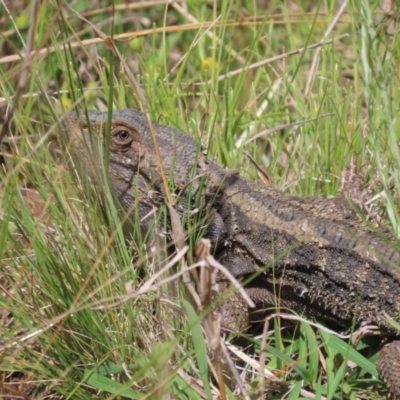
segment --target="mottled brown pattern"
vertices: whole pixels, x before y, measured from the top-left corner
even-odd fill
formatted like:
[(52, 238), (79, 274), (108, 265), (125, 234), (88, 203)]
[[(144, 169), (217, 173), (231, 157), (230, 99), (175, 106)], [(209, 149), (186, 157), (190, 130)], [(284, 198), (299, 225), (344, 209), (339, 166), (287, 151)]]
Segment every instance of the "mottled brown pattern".
[[(323, 317), (349, 330), (352, 325), (374, 324), (396, 337), (398, 333), (387, 321), (384, 313), (399, 322), (400, 300), (400, 257), (393, 240), (382, 227), (375, 230), (362, 221), (344, 199), (300, 198), (286, 195), (272, 187), (252, 182), (205, 158), (196, 142), (186, 134), (172, 127), (153, 124), (165, 170), (173, 181), (172, 187), (177, 210), (182, 215), (188, 207), (199, 208), (202, 215), (208, 215), (208, 226), (205, 235), (212, 240), (215, 258), (228, 268), (238, 278), (258, 271), (262, 272), (248, 285), (247, 292), (259, 306), (277, 303), (301, 313)], [(109, 181), (122, 205), (131, 215), (132, 219), (139, 219), (143, 230), (147, 232), (153, 219), (147, 217), (153, 208), (149, 190), (165, 194), (146, 117), (138, 111), (123, 110), (112, 113), (109, 166)], [(67, 132), (72, 144), (73, 151), (88, 173), (95, 178), (101, 166), (98, 149), (105, 146), (107, 131), (107, 113), (89, 112), (90, 130), (85, 116), (78, 117), (74, 112), (69, 115)], [(394, 341), (384, 349), (377, 365), (381, 375), (395, 396), (400, 397), (400, 385), (397, 365), (400, 361), (400, 342)], [(233, 308), (232, 315), (237, 318), (238, 303), (234, 296), (223, 313), (229, 316), (229, 307)], [(241, 309), (247, 320), (247, 309)]]

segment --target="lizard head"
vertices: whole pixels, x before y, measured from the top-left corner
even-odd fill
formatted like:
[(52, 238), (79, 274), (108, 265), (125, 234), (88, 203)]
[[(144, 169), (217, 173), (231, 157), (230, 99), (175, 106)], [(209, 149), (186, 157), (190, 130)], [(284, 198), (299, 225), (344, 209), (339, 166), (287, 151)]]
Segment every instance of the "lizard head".
[[(125, 209), (132, 209), (132, 203), (140, 203), (139, 207), (145, 208), (149, 191), (164, 193), (162, 181), (154, 144), (148, 120), (144, 114), (135, 110), (119, 110), (111, 113), (90, 111), (79, 114), (75, 112), (68, 113), (65, 131), (71, 153), (73, 157), (81, 167), (83, 174), (89, 174), (95, 182), (101, 182), (100, 178), (106, 165), (108, 169), (108, 181)], [(192, 178), (196, 170), (199, 154), (199, 147), (196, 142), (183, 132), (169, 126), (164, 126), (152, 123), (164, 170), (172, 183), (171, 187), (178, 190), (186, 185)]]
[[(92, 168), (97, 166), (99, 158), (109, 157), (109, 176), (113, 175), (119, 179), (126, 177), (128, 171), (147, 176), (153, 183), (159, 182), (158, 165), (154, 144), (147, 118), (144, 114), (136, 110), (127, 109), (115, 111), (109, 116), (108, 112), (87, 111), (87, 115), (74, 112), (68, 114), (66, 131), (72, 151), (87, 168), (90, 174)], [(190, 177), (192, 168), (197, 162), (199, 147), (196, 142), (186, 134), (173, 127), (160, 125), (152, 123), (164, 168), (178, 187), (184, 184)]]
[(74, 153), (79, 157), (81, 162), (88, 158), (89, 154), (104, 157), (105, 154), (95, 154), (100, 151), (102, 152), (109, 146), (109, 159), (118, 158), (121, 165), (130, 166), (137, 166), (142, 154), (143, 155), (149, 154), (146, 148), (148, 146), (146, 133), (144, 129), (146, 121), (144, 115), (137, 111), (130, 110), (112, 112), (110, 120), (107, 112), (88, 111), (87, 115), (83, 113), (72, 112), (68, 114), (67, 121), (68, 126), (66, 132)]

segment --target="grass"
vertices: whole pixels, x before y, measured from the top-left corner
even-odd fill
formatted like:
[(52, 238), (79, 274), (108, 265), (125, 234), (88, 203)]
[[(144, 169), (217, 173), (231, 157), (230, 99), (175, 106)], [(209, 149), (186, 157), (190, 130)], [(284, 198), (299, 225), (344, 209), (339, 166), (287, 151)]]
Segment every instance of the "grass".
[[(272, 183), (287, 193), (302, 196), (330, 196), (338, 193), (341, 172), (348, 166), (351, 154), (356, 153), (357, 165), (380, 196), (374, 207), (381, 211), (384, 223), (399, 237), (398, 196), (400, 186), (399, 111), (400, 104), (399, 81), (400, 50), (395, 21), (381, 12), (377, 1), (350, 0), (335, 24), (338, 8), (335, 1), (282, 2), (271, 0), (267, 8), (256, 2), (223, 2), (188, 1), (187, 5), (142, 3), (104, 5), (78, 1), (70, 8), (62, 2), (32, 2), (25, 7), (21, 4), (0, 6), (3, 33), (0, 37), (0, 119), (3, 123), (1, 135), (11, 151), (6, 154), (6, 167), (2, 169), (0, 244), (2, 263), (0, 278), (0, 395), (12, 397), (81, 399), (104, 398), (172, 398), (187, 399), (218, 398), (220, 392), (209, 372), (216, 364), (208, 359), (209, 344), (179, 279), (168, 285), (159, 280), (157, 289), (137, 293), (156, 273), (165, 254), (136, 228), (132, 236), (127, 236), (109, 189), (101, 190), (75, 173), (60, 145), (61, 121), (69, 109), (148, 109), (154, 121), (183, 129), (204, 146), (209, 156), (257, 181), (257, 170), (246, 155), (247, 151), (268, 175)], [(267, 378), (265, 389), (257, 373), (246, 373), (247, 390), (255, 398), (263, 393), (269, 398), (302, 398), (309, 392), (317, 398), (383, 398), (386, 392), (375, 371), (376, 354), (369, 356), (364, 341), (354, 350), (347, 341), (303, 322), (297, 326), (298, 335), (281, 329), (276, 322), (264, 348), (261, 338), (246, 336), (247, 354), (257, 359), (265, 352), (266, 368), (291, 385), (282, 389)], [(244, 144), (247, 139), (268, 128), (309, 119), (313, 121), (271, 133)], [(105, 36), (113, 38), (120, 55), (104, 43)], [(324, 45), (309, 49), (312, 44), (321, 44), (329, 26), (333, 26)], [(132, 76), (144, 91), (140, 97), (132, 82)], [(192, 261), (194, 237), (186, 258)]]

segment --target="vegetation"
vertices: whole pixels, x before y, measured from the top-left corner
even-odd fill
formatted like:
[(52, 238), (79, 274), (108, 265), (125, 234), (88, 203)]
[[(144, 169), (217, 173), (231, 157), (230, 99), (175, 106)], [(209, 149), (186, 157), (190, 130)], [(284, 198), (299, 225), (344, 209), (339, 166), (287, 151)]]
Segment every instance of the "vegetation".
[[(399, 238), (400, 149), (399, 145), (400, 85), (400, 48), (395, 9), (383, 12), (378, 1), (332, 1), (220, 1), (191, 0), (184, 3), (157, 1), (131, 3), (120, 1), (106, 5), (78, 0), (70, 4), (54, 1), (2, 2), (0, 8), (0, 121), (5, 163), (2, 168), (0, 243), (0, 394), (5, 397), (85, 399), (101, 398), (150, 398), (209, 399), (222, 397), (212, 371), (216, 364), (209, 356), (209, 340), (205, 337), (180, 277), (168, 286), (163, 278), (150, 282), (165, 255), (136, 229), (132, 237), (123, 231), (120, 214), (107, 186), (103, 190), (78, 176), (60, 142), (63, 118), (70, 109), (121, 109), (130, 107), (147, 111), (155, 121), (185, 130), (207, 149), (209, 156), (253, 179), (260, 179), (249, 154), (269, 177), (270, 183), (299, 196), (330, 196), (338, 193), (341, 173), (348, 166), (353, 152), (367, 184), (372, 183), (377, 197), (372, 206), (382, 214), (383, 223)], [(301, 398), (309, 395), (331, 399), (382, 398), (387, 394), (375, 371), (376, 354), (369, 354), (366, 340), (353, 349), (349, 339), (342, 339), (304, 320), (295, 327), (277, 318), (266, 336), (260, 337), (246, 334), (236, 347), (249, 398)], [(265, 355), (265, 366), (278, 380), (289, 383), (284, 387), (257, 372), (261, 354)], [(193, 264), (195, 235), (186, 256), (174, 265), (178, 272), (183, 259)], [(228, 398), (245, 397), (226, 388)], [(150, 283), (151, 290), (138, 291)]]

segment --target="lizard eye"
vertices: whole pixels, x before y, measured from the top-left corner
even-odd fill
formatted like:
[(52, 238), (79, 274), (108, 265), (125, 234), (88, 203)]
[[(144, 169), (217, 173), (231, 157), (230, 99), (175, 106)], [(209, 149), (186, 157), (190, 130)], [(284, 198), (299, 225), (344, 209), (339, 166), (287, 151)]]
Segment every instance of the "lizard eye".
[(132, 141), (133, 140), (132, 133), (127, 129), (121, 128), (114, 131), (112, 137), (113, 135), (113, 140), (119, 145), (129, 145)]
[(125, 141), (126, 140), (129, 138), (129, 132), (125, 130), (121, 130), (123, 131), (118, 132), (116, 136), (118, 136), (118, 139)]

